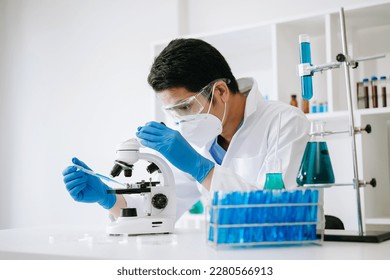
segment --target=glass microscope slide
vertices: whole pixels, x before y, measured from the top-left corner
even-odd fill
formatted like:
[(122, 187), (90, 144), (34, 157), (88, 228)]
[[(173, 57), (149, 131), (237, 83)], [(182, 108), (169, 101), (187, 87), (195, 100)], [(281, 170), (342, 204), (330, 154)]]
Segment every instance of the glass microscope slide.
[(113, 182), (114, 183), (119, 184), (126, 187), (127, 185), (124, 183), (122, 183), (111, 178), (95, 172), (91, 170), (85, 168), (79, 165), (75, 164), (72, 165), (76, 167), (80, 170), (88, 174), (99, 178), (105, 180), (109, 182)]

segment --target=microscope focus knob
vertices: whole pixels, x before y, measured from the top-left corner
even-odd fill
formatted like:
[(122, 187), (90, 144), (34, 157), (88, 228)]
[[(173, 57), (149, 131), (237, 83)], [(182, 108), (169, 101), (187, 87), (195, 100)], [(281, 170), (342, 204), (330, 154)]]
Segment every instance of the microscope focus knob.
[(158, 193), (152, 197), (152, 202), (151, 200), (153, 207), (154, 207), (158, 209), (162, 209), (166, 207), (168, 203), (168, 199), (166, 195), (161, 193)]

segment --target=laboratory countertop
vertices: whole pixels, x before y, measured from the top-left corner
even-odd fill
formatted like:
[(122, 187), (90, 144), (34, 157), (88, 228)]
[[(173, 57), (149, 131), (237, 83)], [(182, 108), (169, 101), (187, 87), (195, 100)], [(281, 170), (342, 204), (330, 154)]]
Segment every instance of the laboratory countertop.
[(105, 233), (104, 227), (66, 226), (48, 226), (44, 227), (5, 229), (0, 231), (0, 259), (6, 260), (25, 259), (58, 259), (62, 260), (71, 259), (111, 259), (116, 260), (127, 259), (150, 260), (200, 260), (204, 259), (225, 260), (235, 260), (239, 259), (250, 260), (288, 260), (292, 259), (301, 260), (340, 260), (345, 259), (349, 260), (362, 259), (374, 260), (383, 259), (390, 260), (390, 241), (379, 243), (335, 242), (326, 241), (319, 245), (283, 246), (274, 246), (250, 248), (214, 248), (206, 242), (205, 230), (196, 230), (178, 229), (172, 234), (141, 235), (135, 236), (110, 236)]

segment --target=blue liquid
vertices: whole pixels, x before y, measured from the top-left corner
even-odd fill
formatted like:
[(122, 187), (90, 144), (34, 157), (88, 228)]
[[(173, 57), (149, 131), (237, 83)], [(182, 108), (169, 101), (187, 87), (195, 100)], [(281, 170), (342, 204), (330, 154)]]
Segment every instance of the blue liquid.
[(306, 147), (296, 180), (297, 184), (301, 186), (305, 184), (330, 184), (335, 182), (335, 180), (331, 162), (326, 142), (308, 142)]
[(281, 173), (267, 173), (266, 175), (266, 179), (264, 189), (267, 190), (280, 190), (285, 188)]
[[(317, 206), (305, 205), (299, 204), (318, 203), (318, 190), (300, 190), (292, 191), (268, 190), (266, 191), (238, 192), (224, 193), (215, 193), (212, 202), (213, 206), (220, 205), (229, 205), (229, 208), (212, 209), (211, 214), (209, 234), (209, 240), (218, 244), (236, 244), (293, 241), (316, 240), (316, 224), (304, 224), (307, 222), (312, 223), (317, 221)], [(251, 207), (258, 204), (267, 205), (269, 207)], [(264, 223), (272, 223), (272, 226), (262, 225)], [(246, 207), (233, 207), (238, 206), (248, 205)], [(220, 226), (232, 225), (228, 227), (220, 227)], [(244, 225), (254, 224), (251, 226), (244, 226)], [(285, 203), (286, 206), (280, 205)], [(290, 225), (283, 223), (291, 223)]]
[(199, 201), (195, 203), (189, 211), (192, 214), (202, 214), (204, 212), (204, 208), (202, 203), (203, 202)]
[[(302, 75), (301, 80), (302, 98), (306, 100), (310, 100), (311, 99), (313, 95), (312, 76), (303, 76)], [(310, 63), (311, 65), (311, 56), (310, 43), (306, 42), (304, 42), (300, 44), (300, 59), (301, 63)]]

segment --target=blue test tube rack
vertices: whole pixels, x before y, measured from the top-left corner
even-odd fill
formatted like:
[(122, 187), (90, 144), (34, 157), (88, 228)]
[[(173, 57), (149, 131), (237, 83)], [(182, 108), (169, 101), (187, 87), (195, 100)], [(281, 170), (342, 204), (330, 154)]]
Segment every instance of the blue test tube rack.
[(208, 224), (208, 242), (216, 246), (246, 246), (269, 245), (305, 244), (309, 243), (316, 244), (321, 244), (323, 239), (324, 219), (322, 205), (319, 201), (319, 190), (304, 189), (291, 191), (285, 190), (262, 190), (247, 192), (232, 192), (228, 193), (220, 192), (215, 192), (208, 212), (210, 216)]

